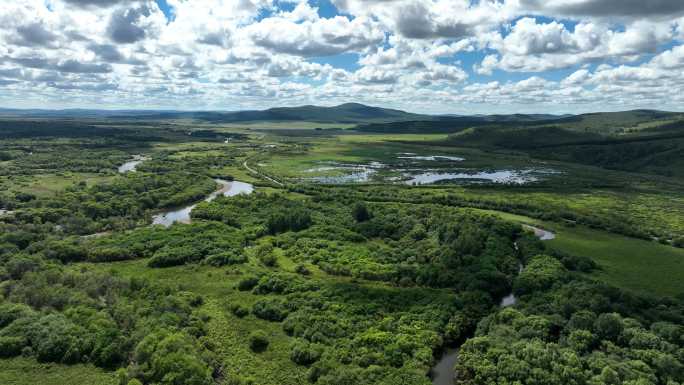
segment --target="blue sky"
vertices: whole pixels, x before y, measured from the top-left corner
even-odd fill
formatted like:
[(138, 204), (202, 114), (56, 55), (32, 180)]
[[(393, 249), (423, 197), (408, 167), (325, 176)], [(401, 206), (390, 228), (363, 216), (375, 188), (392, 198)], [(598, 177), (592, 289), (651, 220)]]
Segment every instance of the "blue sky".
[(190, 110), (230, 110), (304, 104), (330, 105), (347, 102), (357, 102), (431, 113), (577, 112), (639, 108), (684, 109), (684, 47), (684, 2), (664, 0), (648, 5), (617, 0), (391, 0), (113, 0), (105, 4), (82, 0), (16, 0), (0, 8), (0, 18), (10, 21), (0, 27), (0, 106), (54, 108), (88, 107), (107, 108), (170, 108)]

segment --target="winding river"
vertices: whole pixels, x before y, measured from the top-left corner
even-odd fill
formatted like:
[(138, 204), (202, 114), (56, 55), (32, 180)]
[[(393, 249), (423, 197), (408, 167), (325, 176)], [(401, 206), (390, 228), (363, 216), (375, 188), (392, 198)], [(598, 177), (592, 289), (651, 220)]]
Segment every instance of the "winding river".
[[(190, 223), (191, 221), (190, 213), (195, 208), (197, 204), (194, 204), (183, 207), (163, 211), (153, 216), (153, 224), (168, 227), (177, 222), (184, 223)], [(252, 193), (254, 189), (252, 184), (238, 181), (227, 181), (219, 179), (214, 179), (220, 186), (220, 188), (209, 195), (204, 201), (210, 202), (220, 195), (227, 196), (234, 196), (242, 194), (248, 194)]]
[(136, 171), (136, 167), (141, 163), (146, 160), (147, 160), (147, 158), (141, 155), (135, 155), (132, 160), (124, 163), (120, 166), (118, 168), (118, 173), (134, 172)]
[[(430, 374), (433, 385), (454, 385), (454, 381), (456, 376), (455, 368), (458, 358), (458, 348), (448, 348), (443, 354), (434, 367), (430, 370)], [(555, 238), (555, 233), (536, 227), (530, 225), (522, 224), (523, 228), (534, 233), (541, 241), (551, 240)], [(512, 290), (511, 293), (503, 298), (500, 303), (500, 307), (514, 306), (517, 300)], [(519, 268), (519, 272), (522, 272), (524, 266), (521, 264)]]

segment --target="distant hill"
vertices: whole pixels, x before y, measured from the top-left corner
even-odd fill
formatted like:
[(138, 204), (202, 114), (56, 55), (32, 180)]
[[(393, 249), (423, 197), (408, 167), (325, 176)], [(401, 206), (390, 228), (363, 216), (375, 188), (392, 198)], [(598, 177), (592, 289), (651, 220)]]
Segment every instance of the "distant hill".
[(301, 121), (327, 123), (357, 124), (362, 123), (419, 120), (434, 120), (435, 116), (415, 114), (393, 109), (369, 106), (357, 103), (347, 103), (336, 106), (326, 107), (309, 105), (296, 107), (281, 107), (264, 110), (226, 111), (205, 111), (129, 110), (103, 110), (81, 109), (51, 110), (33, 109), (29, 110), (13, 109), (0, 109), (0, 116), (10, 117), (57, 118), (106, 118), (136, 120), (167, 120), (188, 119), (219, 123), (225, 123), (267, 121), (271, 122), (282, 121)]
[(592, 113), (576, 115), (522, 114), (498, 115), (475, 115), (471, 116), (445, 115), (434, 117), (428, 120), (402, 121), (359, 124), (357, 130), (368, 132), (397, 133), (457, 133), (467, 129), (480, 127), (517, 129), (526, 127), (555, 126), (570, 131), (603, 135), (615, 135), (641, 133), (646, 133), (664, 128), (668, 125), (684, 121), (684, 113), (649, 110), (632, 110), (634, 111)]
[(492, 125), (515, 126), (531, 126), (549, 124), (557, 124), (568, 130), (606, 134), (617, 134), (645, 130), (668, 123), (674, 123), (684, 119), (684, 113), (679, 113), (651, 110), (638, 110), (618, 112), (604, 112), (575, 115), (526, 114), (458, 115), (434, 115), (416, 114), (394, 109), (377, 107), (356, 103), (347, 103), (336, 106), (328, 107), (308, 105), (296, 107), (280, 107), (263, 110), (223, 111), (128, 110), (67, 109), (63, 110), (29, 109), (0, 109), (0, 117), (76, 119), (80, 118), (95, 119), (140, 120), (175, 120), (186, 119), (217, 123), (263, 122), (293, 122), (300, 121), (325, 123), (356, 124), (361, 131), (394, 133), (411, 132), (427, 132), (455, 133), (468, 128)]
[(232, 112), (169, 112), (133, 115), (128, 117), (134, 119), (192, 119), (218, 123), (228, 123), (266, 121), (272, 122), (281, 121), (301, 121), (325, 123), (333, 123), (352, 124), (376, 122), (385, 122), (419, 120), (434, 120), (435, 116), (414, 114), (398, 110), (376, 107), (355, 103), (347, 103), (331, 107), (325, 107), (309, 105), (297, 107), (281, 107), (264, 110), (251, 110)]
[(491, 126), (504, 127), (523, 127), (544, 124), (554, 123), (566, 117), (547, 115), (528, 115), (517, 114), (513, 115), (468, 116), (443, 116), (435, 117), (430, 120), (415, 120), (402, 122), (400, 121), (380, 123), (359, 124), (355, 129), (364, 132), (389, 133), (456, 133), (470, 128)]
[(684, 113), (660, 111), (656, 110), (645, 110), (635, 110), (615, 112), (608, 112), (590, 113), (567, 117), (561, 120), (563, 128), (576, 131), (591, 132), (605, 135), (634, 133), (671, 123), (673, 123), (684, 120)]
[(674, 177), (684, 177), (684, 114), (655, 111), (639, 110), (613, 113), (585, 114), (551, 121), (515, 123), (510, 121), (484, 125), (475, 125), (451, 134), (447, 140), (436, 143), (445, 146), (467, 147), (514, 150), (525, 152), (536, 158), (549, 159), (592, 165), (612, 169), (650, 173)]

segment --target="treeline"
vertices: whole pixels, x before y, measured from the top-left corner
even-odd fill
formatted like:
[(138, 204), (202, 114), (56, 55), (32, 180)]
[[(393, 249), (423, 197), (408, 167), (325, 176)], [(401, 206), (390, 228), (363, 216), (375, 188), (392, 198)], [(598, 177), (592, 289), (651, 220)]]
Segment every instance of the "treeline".
[(583, 225), (590, 227), (637, 238), (651, 240), (653, 236), (667, 237), (671, 234), (662, 234), (653, 228), (644, 228), (642, 223), (636, 223), (628, 218), (616, 212), (606, 215), (598, 211), (583, 213), (560, 204), (550, 204), (546, 201), (542, 202), (535, 202), (531, 200), (500, 199), (500, 195), (489, 197), (484, 194), (472, 194), (468, 195), (444, 189), (437, 189), (432, 187), (408, 189), (404, 187), (386, 186), (367, 186), (356, 188), (340, 186), (299, 185), (289, 187), (293, 191), (313, 196), (315, 200), (323, 202), (352, 202), (359, 199), (363, 199), (374, 202), (395, 202), (417, 204), (436, 204), (454, 207), (467, 207), (503, 211), (528, 216), (537, 219)]

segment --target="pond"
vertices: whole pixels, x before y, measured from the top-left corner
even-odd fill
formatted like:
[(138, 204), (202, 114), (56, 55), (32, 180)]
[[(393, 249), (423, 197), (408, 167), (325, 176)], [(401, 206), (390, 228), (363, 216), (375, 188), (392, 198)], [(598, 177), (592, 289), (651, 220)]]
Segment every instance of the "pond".
[[(418, 185), (439, 184), (452, 182), (487, 183), (521, 185), (540, 181), (550, 175), (559, 173), (555, 170), (540, 168), (489, 170), (446, 167), (450, 165), (443, 162), (459, 162), (466, 159), (454, 156), (430, 155), (418, 155), (411, 153), (399, 153), (398, 159), (410, 161), (411, 167), (407, 167), (405, 162), (403, 166), (373, 162), (365, 164), (326, 162), (322, 165), (304, 170), (304, 173), (313, 175), (300, 180), (314, 183), (333, 184), (367, 183), (372, 182), (395, 183), (401, 183), (409, 185)], [(442, 162), (440, 167), (421, 168), (419, 164), (425, 161), (435, 161)]]
[(455, 180), (464, 180), (488, 182), (495, 183), (518, 184), (524, 184), (540, 180), (536, 176), (532, 175), (532, 170), (498, 170), (496, 171), (474, 171), (452, 172), (443, 172), (431, 171), (415, 173), (407, 173), (404, 175), (408, 178), (405, 183), (411, 185), (416, 185), (431, 184), (444, 181)]
[(403, 153), (402, 156), (397, 156), (398, 159), (418, 160), (425, 161), (453, 161), (460, 162), (465, 160), (465, 158), (452, 156), (432, 155), (426, 156), (422, 156), (414, 155), (410, 153)]
[(308, 173), (317, 173), (332, 174), (304, 178), (305, 180), (317, 183), (328, 184), (363, 183), (371, 181), (373, 176), (386, 165), (378, 162), (372, 162), (368, 164), (349, 164), (330, 162), (331, 165), (312, 168), (304, 171)]
[[(161, 225), (168, 227), (177, 222), (182, 223), (190, 223), (191, 221), (190, 213), (196, 206), (196, 204), (192, 204), (184, 207), (172, 209), (160, 212), (152, 217), (152, 224), (157, 225)], [(253, 185), (244, 182), (236, 181), (227, 181), (219, 179), (214, 179), (221, 187), (205, 198), (205, 201), (211, 201), (220, 195), (227, 196), (234, 196), (242, 194), (251, 194), (253, 191)]]
[(121, 173), (131, 172), (135, 172), (136, 170), (137, 165), (138, 165), (144, 161), (148, 159), (147, 158), (141, 155), (135, 155), (131, 161), (126, 162), (120, 166), (118, 168), (118, 172)]

